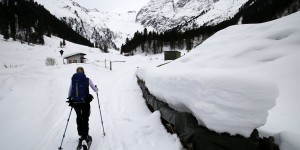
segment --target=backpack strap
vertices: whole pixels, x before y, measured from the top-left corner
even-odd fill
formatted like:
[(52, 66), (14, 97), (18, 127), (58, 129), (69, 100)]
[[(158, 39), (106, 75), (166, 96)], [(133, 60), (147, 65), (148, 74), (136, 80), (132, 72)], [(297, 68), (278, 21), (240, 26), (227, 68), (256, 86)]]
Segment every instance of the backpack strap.
[(89, 78), (85, 78), (87, 79), (87, 97), (89, 94)]
[(89, 78), (87, 78), (88, 81), (86, 82), (88, 83), (87, 86), (87, 96), (85, 101), (89, 103), (93, 100), (93, 96), (89, 93)]

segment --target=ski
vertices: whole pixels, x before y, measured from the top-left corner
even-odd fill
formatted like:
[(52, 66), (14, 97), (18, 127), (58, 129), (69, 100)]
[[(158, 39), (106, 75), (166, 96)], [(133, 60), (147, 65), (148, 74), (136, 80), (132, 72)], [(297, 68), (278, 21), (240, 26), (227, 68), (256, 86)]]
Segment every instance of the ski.
[(88, 143), (87, 141), (80, 138), (79, 141), (78, 145), (77, 146), (76, 150), (89, 150), (92, 143), (92, 137), (90, 136), (88, 136)]
[(77, 148), (76, 150), (81, 150), (82, 146), (82, 139), (80, 138), (78, 143)]
[(90, 136), (88, 136), (88, 141), (86, 144), (86, 140), (85, 142), (84, 140), (82, 146), (83, 150), (89, 150), (91, 146), (92, 142), (92, 137)]

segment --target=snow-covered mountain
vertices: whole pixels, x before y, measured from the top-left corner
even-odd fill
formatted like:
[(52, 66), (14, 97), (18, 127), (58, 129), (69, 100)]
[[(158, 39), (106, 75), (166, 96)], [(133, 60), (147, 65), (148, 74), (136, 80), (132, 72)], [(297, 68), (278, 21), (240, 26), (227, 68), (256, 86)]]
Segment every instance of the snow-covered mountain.
[(164, 31), (178, 26), (184, 24), (189, 28), (198, 27), (206, 23), (218, 23), (236, 14), (238, 10), (247, 0), (152, 0), (138, 12), (132, 11), (125, 13), (102, 12), (96, 9), (88, 9), (83, 7), (79, 4), (71, 0), (35, 0), (40, 4), (41, 4), (54, 15), (65, 22), (74, 30), (92, 42), (98, 47), (102, 49), (106, 46), (113, 49), (119, 49), (127, 37), (132, 37), (137, 30), (142, 31), (146, 27), (151, 30)]
[(151, 30), (164, 31), (178, 26), (184, 24), (188, 28), (198, 27), (206, 23), (218, 23), (236, 14), (238, 10), (247, 0), (152, 0), (137, 13), (134, 11), (129, 11), (125, 13), (102, 12), (96, 9), (86, 9), (79, 4), (71, 0), (35, 0), (40, 4), (41, 4), (54, 15), (65, 22), (74, 30), (83, 36), (88, 39), (98, 47), (102, 49), (106, 46), (113, 49), (119, 49), (127, 37), (132, 37), (137, 30), (142, 31), (146, 27)]
[(149, 26), (153, 27), (159, 31), (164, 31), (175, 27), (184, 23), (188, 23), (188, 27), (198, 27), (204, 24), (211, 24), (218, 23), (231, 17), (237, 13), (240, 7), (249, 0), (152, 0), (137, 13), (136, 21), (140, 23), (145, 26)]
[(121, 13), (101, 12), (96, 9), (87, 9), (83, 7), (79, 4), (71, 0), (36, 0), (39, 4), (43, 5), (47, 9), (54, 15), (65, 22), (74, 30), (79, 33), (84, 37), (88, 39), (92, 42), (98, 47), (102, 49), (106, 46), (113, 49), (118, 49), (128, 36), (132, 36), (137, 30), (143, 30), (143, 26), (135, 23), (136, 11), (128, 11), (127, 13), (119, 14)]

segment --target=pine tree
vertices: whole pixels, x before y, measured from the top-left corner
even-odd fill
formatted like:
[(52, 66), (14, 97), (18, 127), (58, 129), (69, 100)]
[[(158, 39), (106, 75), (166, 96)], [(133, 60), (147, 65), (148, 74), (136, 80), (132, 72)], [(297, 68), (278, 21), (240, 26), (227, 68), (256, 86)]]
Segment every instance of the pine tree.
[(4, 31), (4, 35), (3, 35), (5, 40), (8, 40), (9, 39), (9, 35), (8, 28), (5, 28)]
[(106, 53), (108, 53), (108, 45), (105, 44), (104, 46), (104, 50), (102, 50)]
[(146, 38), (148, 33), (147, 28), (144, 28), (144, 37)]
[(191, 39), (186, 39), (186, 50), (188, 50), (188, 51), (192, 49), (192, 44)]
[(65, 39), (64, 38), (62, 44), (65, 48), (66, 44)]
[(39, 43), (43, 45), (45, 44), (45, 42), (42, 34), (39, 38)]
[(145, 50), (145, 42), (143, 40), (141, 43), (141, 49), (143, 53)]
[(120, 54), (122, 55), (124, 52), (124, 43), (123, 45), (122, 43), (121, 48)]

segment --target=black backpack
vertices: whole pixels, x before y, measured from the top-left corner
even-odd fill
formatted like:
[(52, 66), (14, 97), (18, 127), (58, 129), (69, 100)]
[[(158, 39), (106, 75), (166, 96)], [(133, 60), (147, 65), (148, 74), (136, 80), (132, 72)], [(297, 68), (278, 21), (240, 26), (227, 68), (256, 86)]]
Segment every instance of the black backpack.
[(72, 77), (72, 82), (71, 93), (71, 97), (70, 97), (72, 101), (77, 102), (84, 102), (86, 101), (89, 94), (89, 80), (84, 73), (75, 73)]

